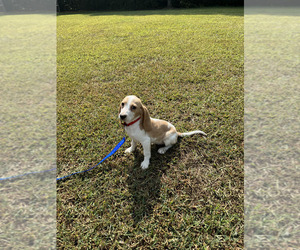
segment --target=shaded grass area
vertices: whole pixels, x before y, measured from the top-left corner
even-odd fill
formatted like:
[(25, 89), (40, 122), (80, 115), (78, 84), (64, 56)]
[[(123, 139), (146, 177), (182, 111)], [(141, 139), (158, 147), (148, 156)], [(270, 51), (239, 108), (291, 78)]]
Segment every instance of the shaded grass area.
[(152, 156), (149, 169), (142, 171), (140, 166), (143, 156), (140, 145), (134, 154), (128, 156), (123, 153), (130, 140), (111, 158), (94, 170), (83, 175), (79, 175), (58, 183), (57, 208), (58, 229), (57, 240), (59, 248), (88, 247), (140, 248), (243, 248), (243, 20), (241, 8), (219, 9), (208, 10), (191, 10), (191, 14), (185, 14), (189, 11), (173, 10), (167, 16), (168, 11), (152, 11), (128, 12), (124, 15), (102, 13), (67, 15), (58, 16), (57, 38), (58, 44), (57, 67), (58, 74), (57, 93), (57, 138), (58, 176), (84, 169), (95, 164), (109, 152), (124, 135), (117, 118), (119, 102), (128, 94), (134, 94), (140, 97), (149, 110), (152, 117), (168, 120), (181, 132), (200, 129), (209, 134), (207, 138), (196, 136), (183, 139), (165, 155), (158, 155), (156, 146), (152, 146)]

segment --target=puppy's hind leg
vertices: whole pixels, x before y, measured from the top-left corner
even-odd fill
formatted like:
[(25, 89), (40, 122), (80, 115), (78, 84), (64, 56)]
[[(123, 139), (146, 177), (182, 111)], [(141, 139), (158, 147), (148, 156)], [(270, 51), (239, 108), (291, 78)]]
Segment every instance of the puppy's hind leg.
[(165, 154), (167, 150), (173, 146), (174, 145), (167, 145), (169, 146), (162, 147), (158, 149), (158, 153), (163, 154)]
[(162, 147), (158, 149), (158, 153), (163, 154), (165, 154), (167, 150), (171, 148), (177, 141), (178, 136), (177, 133), (173, 133), (164, 140), (165, 147)]

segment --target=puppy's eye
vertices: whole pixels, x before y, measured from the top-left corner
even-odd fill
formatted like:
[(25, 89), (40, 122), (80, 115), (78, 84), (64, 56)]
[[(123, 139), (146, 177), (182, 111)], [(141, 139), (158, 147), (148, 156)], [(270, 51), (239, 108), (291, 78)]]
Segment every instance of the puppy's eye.
[(124, 103), (121, 103), (121, 107), (123, 108), (124, 107)]
[(136, 108), (136, 106), (132, 105), (131, 108), (133, 110), (137, 109)]

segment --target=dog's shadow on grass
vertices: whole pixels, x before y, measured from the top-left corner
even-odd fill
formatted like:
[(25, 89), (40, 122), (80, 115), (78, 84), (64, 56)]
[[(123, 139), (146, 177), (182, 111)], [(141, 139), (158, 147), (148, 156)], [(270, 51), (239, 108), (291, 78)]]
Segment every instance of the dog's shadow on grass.
[(148, 169), (143, 170), (140, 165), (144, 158), (143, 154), (142, 149), (138, 150), (134, 152), (134, 164), (130, 168), (128, 172), (127, 185), (128, 183), (129, 192), (131, 193), (132, 203), (131, 213), (135, 225), (139, 222), (145, 218), (150, 216), (153, 212), (155, 205), (161, 201), (160, 195), (161, 193), (161, 178), (164, 173), (169, 169), (169, 164), (170, 160), (174, 155), (178, 155), (179, 148), (178, 144), (177, 144), (167, 151), (165, 155), (160, 155), (157, 151), (160, 146), (152, 145), (150, 164)]

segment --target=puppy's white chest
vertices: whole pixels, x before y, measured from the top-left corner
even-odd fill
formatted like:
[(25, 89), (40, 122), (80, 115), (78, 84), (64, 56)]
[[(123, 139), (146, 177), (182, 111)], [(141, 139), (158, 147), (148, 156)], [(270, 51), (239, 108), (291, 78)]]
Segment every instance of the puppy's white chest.
[(129, 137), (134, 140), (138, 142), (142, 142), (147, 135), (146, 135), (145, 131), (140, 129), (139, 122), (135, 124), (128, 127), (125, 127), (125, 130)]

